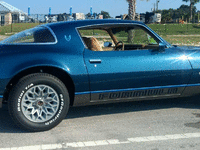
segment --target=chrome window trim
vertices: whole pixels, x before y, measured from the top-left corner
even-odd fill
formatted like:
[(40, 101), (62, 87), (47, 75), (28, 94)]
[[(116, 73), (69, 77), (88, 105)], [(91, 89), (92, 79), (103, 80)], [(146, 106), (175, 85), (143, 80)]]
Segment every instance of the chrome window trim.
[(2, 108), (3, 96), (4, 95), (0, 95), (0, 108)]
[[(55, 40), (55, 42), (51, 42), (41, 43), (1, 43), (2, 41), (0, 43), (0, 44), (7, 45), (51, 45), (59, 43), (58, 42), (57, 37), (53, 31), (49, 26), (43, 25), (38, 26), (36, 27), (43, 27), (48, 29), (53, 36)], [(36, 28), (35, 26), (34, 28)], [(29, 30), (28, 28), (27, 30)], [(26, 31), (25, 29), (24, 31)]]

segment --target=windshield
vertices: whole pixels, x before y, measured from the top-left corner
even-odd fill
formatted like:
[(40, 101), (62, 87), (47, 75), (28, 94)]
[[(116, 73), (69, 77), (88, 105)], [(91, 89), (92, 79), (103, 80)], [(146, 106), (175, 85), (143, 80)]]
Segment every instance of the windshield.
[(37, 27), (23, 31), (8, 38), (0, 42), (2, 44), (22, 44), (39, 43), (51, 43), (56, 41), (55, 38), (49, 30), (48, 28), (44, 27)]

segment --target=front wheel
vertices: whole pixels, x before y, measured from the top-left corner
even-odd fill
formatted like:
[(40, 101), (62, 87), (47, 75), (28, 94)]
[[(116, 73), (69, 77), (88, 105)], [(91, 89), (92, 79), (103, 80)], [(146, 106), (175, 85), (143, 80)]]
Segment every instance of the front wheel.
[(69, 107), (69, 95), (67, 89), (63, 83), (56, 77), (49, 74), (43, 73), (36, 73), (24, 77), (14, 86), (10, 93), (8, 103), (9, 111), (11, 116), (16, 124), (23, 129), (30, 131), (43, 131), (48, 130), (54, 127), (60, 123), (65, 117), (68, 111)]

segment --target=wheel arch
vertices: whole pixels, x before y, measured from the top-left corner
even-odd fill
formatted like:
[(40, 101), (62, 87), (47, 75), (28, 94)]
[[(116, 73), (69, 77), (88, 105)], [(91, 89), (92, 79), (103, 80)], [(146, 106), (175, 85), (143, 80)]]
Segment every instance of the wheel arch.
[(10, 91), (15, 84), (23, 77), (30, 74), (37, 73), (47, 73), (52, 75), (60, 79), (65, 85), (68, 90), (70, 99), (70, 106), (73, 106), (75, 94), (75, 86), (73, 81), (69, 74), (64, 70), (60, 68), (52, 66), (38, 66), (34, 67), (31, 67), (24, 70), (23, 70), (15, 75), (9, 82), (6, 87), (6, 89), (4, 93), (4, 102), (8, 100), (8, 98)]

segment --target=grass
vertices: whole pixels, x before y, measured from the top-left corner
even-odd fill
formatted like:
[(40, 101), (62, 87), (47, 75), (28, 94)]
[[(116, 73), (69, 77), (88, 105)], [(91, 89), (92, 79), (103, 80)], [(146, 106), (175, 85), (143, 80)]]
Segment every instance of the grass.
[[(186, 44), (190, 45), (194, 44), (196, 45), (200, 45), (200, 36), (172, 36), (175, 35), (200, 35), (200, 25), (198, 24), (149, 24), (148, 26), (154, 31), (160, 35), (171, 44), (179, 44), (181, 45)], [(16, 33), (39, 25), (39, 23), (14, 23), (14, 24), (6, 26), (1, 26), (0, 29), (0, 35), (5, 35), (9, 36)], [(87, 30), (82, 30), (81, 32), (84, 37), (84, 35), (99, 36), (105, 36), (108, 34), (107, 33), (97, 30), (94, 33), (94, 30), (86, 31)], [(126, 42), (127, 39), (123, 37), (127, 37), (127, 33), (123, 32), (118, 32), (120, 33), (116, 34), (117, 37), (124, 42)]]
[(38, 23), (14, 23), (11, 25), (1, 26), (0, 29), (0, 35), (11, 35), (24, 30), (35, 27), (36, 26), (40, 24)]
[[(176, 35), (187, 34), (185, 35), (192, 34), (200, 34), (200, 25), (196, 24), (149, 24), (148, 26), (157, 33), (159, 34), (166, 35)], [(5, 33), (19, 32), (36, 26), (40, 24), (38, 23), (13, 23), (12, 25), (2, 26), (0, 28), (0, 35), (5, 35)], [(93, 33), (93, 30), (90, 30), (90, 34), (93, 35), (103, 34), (101, 31)], [(83, 34), (88, 34), (87, 31), (82, 30), (83, 32)], [(124, 36), (125, 33), (120, 33), (119, 36)]]
[(163, 35), (181, 35), (186, 34), (184, 35), (196, 34), (200, 34), (200, 26), (199, 28), (198, 24), (152, 24), (148, 25), (148, 26), (157, 33)]
[(181, 36), (166, 35), (161, 35), (161, 37), (162, 37), (167, 41), (173, 45), (200, 45), (200, 36), (191, 36), (187, 35), (183, 36), (179, 35)]

